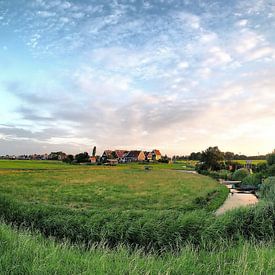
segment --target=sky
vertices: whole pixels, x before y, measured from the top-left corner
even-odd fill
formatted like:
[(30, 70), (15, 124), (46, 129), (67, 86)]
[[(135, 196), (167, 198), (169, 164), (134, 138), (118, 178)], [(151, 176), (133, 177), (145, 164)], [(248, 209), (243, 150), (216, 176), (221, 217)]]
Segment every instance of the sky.
[(181, 155), (203, 150), (210, 146), (219, 146), (220, 150), (251, 155), (264, 154), (272, 151), (275, 147), (275, 0), (181, 0), (36, 0), (0, 0), (0, 154), (16, 154), (43, 153), (60, 150), (73, 154), (86, 151), (91, 152), (94, 145), (100, 153), (105, 149), (160, 149), (162, 153)]

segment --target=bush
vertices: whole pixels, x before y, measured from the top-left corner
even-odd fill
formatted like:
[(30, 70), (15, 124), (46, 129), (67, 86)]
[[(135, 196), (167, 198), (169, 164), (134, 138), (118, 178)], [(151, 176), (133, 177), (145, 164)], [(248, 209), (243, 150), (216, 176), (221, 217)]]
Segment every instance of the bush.
[(270, 164), (270, 166), (274, 164), (275, 164), (275, 153), (272, 153), (267, 156), (267, 162), (269, 166)]
[(246, 169), (244, 168), (242, 168), (237, 170), (233, 173), (232, 178), (232, 179), (238, 181), (242, 181), (245, 177), (249, 175), (249, 171)]
[(221, 170), (217, 173), (219, 173), (219, 178), (226, 180), (230, 180), (232, 177), (232, 173), (229, 171), (224, 169), (222, 170)]
[(262, 180), (262, 175), (260, 174), (251, 174), (247, 176), (242, 180), (243, 185), (244, 184), (246, 185), (259, 186), (257, 185), (261, 184)]
[[(205, 175), (207, 175), (204, 173), (208, 172), (208, 169), (206, 164), (202, 163), (197, 163), (195, 167), (195, 170), (199, 173)], [(206, 172), (203, 172), (204, 171)]]
[(265, 172), (267, 169), (267, 163), (264, 162), (262, 163), (257, 164), (256, 169), (257, 172)]
[(219, 173), (215, 171), (210, 171), (209, 174), (209, 176), (217, 180), (220, 178)]
[(261, 198), (263, 198), (269, 201), (275, 201), (275, 177), (270, 177), (266, 179), (265, 180), (260, 189), (260, 194)]
[(275, 164), (274, 164), (270, 166), (269, 166), (267, 170), (267, 176), (271, 177), (274, 176), (275, 176)]

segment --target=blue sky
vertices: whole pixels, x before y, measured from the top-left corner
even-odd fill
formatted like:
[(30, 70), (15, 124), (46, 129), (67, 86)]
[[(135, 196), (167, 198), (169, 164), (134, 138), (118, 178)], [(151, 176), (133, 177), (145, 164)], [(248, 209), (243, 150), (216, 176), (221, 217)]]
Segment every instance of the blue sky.
[(128, 149), (132, 148), (149, 149), (158, 148), (166, 154), (187, 154), (193, 151), (200, 151), (211, 145), (218, 145), (221, 149), (248, 154), (266, 153), (274, 149), (275, 120), (275, 31), (275, 0), (234, 1), (170, 0), (163, 1), (111, 0), (106, 1), (70, 0), (0, 0), (0, 154), (40, 153), (61, 150), (72, 153), (89, 150), (96, 144), (99, 151), (108, 148)]

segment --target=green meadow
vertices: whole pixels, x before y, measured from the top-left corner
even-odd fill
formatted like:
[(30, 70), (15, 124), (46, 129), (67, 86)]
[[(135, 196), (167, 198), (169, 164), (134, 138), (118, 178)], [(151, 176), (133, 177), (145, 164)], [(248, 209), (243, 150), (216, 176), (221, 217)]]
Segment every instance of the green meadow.
[(6, 274), (206, 274), (241, 274), (272, 274), (274, 270), (274, 260), (275, 256), (274, 241), (275, 216), (274, 201), (268, 194), (262, 197), (260, 203), (254, 207), (236, 209), (221, 216), (215, 217), (215, 211), (224, 201), (228, 195), (228, 189), (210, 177), (177, 171), (184, 169), (192, 170), (192, 163), (162, 164), (152, 164), (149, 171), (142, 164), (129, 164), (114, 166), (70, 165), (57, 162), (41, 161), (0, 161), (0, 215), (2, 219), (0, 226), (0, 270)]
[(200, 197), (205, 198), (211, 196), (211, 199), (206, 206), (214, 209), (224, 198), (226, 189), (219, 186), (217, 182), (209, 178), (198, 175), (183, 173), (175, 170), (171, 170), (171, 165), (165, 164), (159, 164), (151, 166), (152, 170), (145, 170), (143, 165), (134, 164), (128, 165), (121, 165), (113, 167), (95, 166), (87, 166), (65, 165), (61, 163), (37, 162), (5, 162), (0, 161), (0, 192), (16, 200), (25, 202), (61, 206), (80, 209), (120, 211), (133, 210), (179, 210), (181, 211), (200, 208), (196, 203), (196, 199)]
[[(266, 163), (266, 160), (252, 160), (251, 164), (256, 165), (263, 163)], [(245, 160), (233, 160), (233, 162), (235, 162), (241, 165), (244, 165), (248, 162)]]

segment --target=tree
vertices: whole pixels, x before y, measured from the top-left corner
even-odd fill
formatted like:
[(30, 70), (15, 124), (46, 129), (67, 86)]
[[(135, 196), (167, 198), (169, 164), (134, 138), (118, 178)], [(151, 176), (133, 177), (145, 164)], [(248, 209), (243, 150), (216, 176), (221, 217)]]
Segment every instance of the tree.
[(274, 164), (275, 164), (275, 149), (272, 153), (267, 155), (267, 162), (269, 166), (270, 164), (270, 166)]
[(202, 155), (202, 153), (200, 152), (192, 152), (189, 157), (188, 159), (191, 160), (199, 160), (200, 162)]
[(96, 146), (94, 146), (92, 154), (93, 157), (95, 157), (96, 153)]
[(214, 170), (219, 170), (220, 166), (220, 161), (224, 160), (224, 153), (220, 151), (218, 147), (216, 146), (214, 147), (210, 147), (204, 151), (202, 153), (201, 159), (207, 169)]
[(77, 163), (80, 163), (89, 162), (89, 158), (90, 158), (88, 153), (86, 152), (82, 153), (80, 153), (75, 156), (75, 161), (76, 159)]
[(225, 158), (225, 160), (233, 160), (235, 155), (234, 154), (233, 152), (225, 152), (224, 156)]
[(73, 159), (74, 161), (74, 156), (70, 154), (66, 156), (63, 160), (63, 162), (70, 163), (72, 163)]

